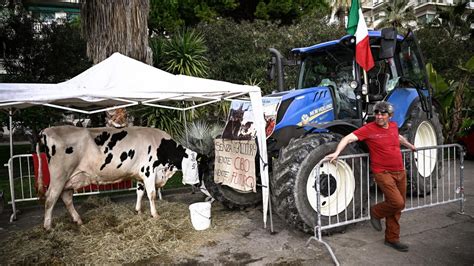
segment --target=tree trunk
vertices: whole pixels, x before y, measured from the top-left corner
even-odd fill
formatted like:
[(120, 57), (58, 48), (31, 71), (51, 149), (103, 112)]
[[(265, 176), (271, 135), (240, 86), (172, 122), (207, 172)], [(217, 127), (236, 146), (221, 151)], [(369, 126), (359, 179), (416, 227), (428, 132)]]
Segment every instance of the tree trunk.
[(151, 50), (148, 46), (148, 34), (147, 24), (149, 8), (149, 0), (117, 0), (113, 1), (93, 0), (85, 0), (81, 8), (82, 32), (87, 42), (87, 56), (96, 64), (107, 58), (115, 52), (119, 52), (127, 56), (131, 57), (148, 64), (152, 64), (152, 54)]
[[(87, 42), (87, 56), (96, 64), (104, 60), (114, 53), (117, 52), (151, 65), (152, 63), (152, 51), (148, 45), (148, 28), (147, 24), (149, 9), (149, 0), (116, 0), (112, 1), (98, 0), (87, 0), (83, 2), (81, 11), (82, 31), (83, 35)], [(106, 125), (124, 125), (123, 121), (114, 121), (113, 115), (110, 120), (106, 121)], [(123, 114), (128, 118), (128, 115), (125, 109), (119, 109), (114, 112)]]

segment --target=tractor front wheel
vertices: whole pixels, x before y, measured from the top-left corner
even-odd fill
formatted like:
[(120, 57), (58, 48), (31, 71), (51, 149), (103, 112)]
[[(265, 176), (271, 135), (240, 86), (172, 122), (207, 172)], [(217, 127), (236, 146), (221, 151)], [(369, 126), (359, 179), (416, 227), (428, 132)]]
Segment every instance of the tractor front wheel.
[[(312, 134), (291, 140), (289, 144), (281, 150), (278, 160), (274, 163), (271, 181), (272, 195), (272, 203), (278, 215), (290, 225), (305, 232), (311, 233), (316, 225), (317, 209), (315, 184), (316, 178), (316, 169), (319, 165), (320, 183), (320, 205), (322, 225), (326, 225), (359, 217), (365, 210), (367, 206), (367, 177), (360, 174), (365, 172), (360, 160), (339, 160), (334, 164), (327, 162), (318, 165), (325, 156), (335, 151), (337, 145), (342, 136), (335, 134), (321, 133), (319, 134)], [(340, 155), (362, 153), (354, 144), (348, 146)], [(337, 227), (329, 230), (333, 232), (343, 231), (345, 227)]]

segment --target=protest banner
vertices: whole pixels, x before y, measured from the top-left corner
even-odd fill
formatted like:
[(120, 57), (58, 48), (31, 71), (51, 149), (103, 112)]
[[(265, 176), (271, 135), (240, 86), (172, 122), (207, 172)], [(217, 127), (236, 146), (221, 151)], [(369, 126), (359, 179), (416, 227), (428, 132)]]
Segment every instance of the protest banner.
[(214, 141), (215, 147), (215, 159), (214, 182), (229, 186), (235, 189), (243, 191), (251, 191), (256, 192), (255, 158), (257, 150), (256, 142), (253, 140), (233, 140), (217, 139)]

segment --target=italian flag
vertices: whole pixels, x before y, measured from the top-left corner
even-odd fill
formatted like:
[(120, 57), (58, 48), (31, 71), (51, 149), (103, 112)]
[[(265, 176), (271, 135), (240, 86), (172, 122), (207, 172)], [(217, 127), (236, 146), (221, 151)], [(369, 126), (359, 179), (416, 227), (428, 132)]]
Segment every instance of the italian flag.
[(359, 5), (359, 0), (352, 0), (351, 7), (349, 13), (347, 28), (347, 34), (355, 35), (356, 39), (356, 61), (365, 71), (369, 71), (374, 65), (374, 61), (371, 53), (369, 39), (367, 27), (363, 15), (362, 10)]

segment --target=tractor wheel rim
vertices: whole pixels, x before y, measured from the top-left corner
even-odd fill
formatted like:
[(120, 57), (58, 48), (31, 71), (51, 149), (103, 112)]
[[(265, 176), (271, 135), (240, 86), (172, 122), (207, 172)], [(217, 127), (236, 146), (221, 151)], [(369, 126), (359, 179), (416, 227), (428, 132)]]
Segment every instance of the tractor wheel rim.
[[(428, 149), (426, 150), (422, 150), (415, 152), (415, 161), (418, 172), (421, 176), (426, 177), (430, 176), (434, 169), (436, 165), (437, 159), (437, 149)], [(437, 141), (436, 131), (431, 123), (427, 121), (423, 121), (418, 127), (416, 131), (415, 136), (414, 145), (418, 148), (431, 146), (435, 146), (438, 144)]]
[[(327, 162), (319, 165), (320, 181), (320, 201), (321, 215), (326, 216), (333, 216), (343, 212), (352, 201), (354, 197), (355, 189), (355, 181), (353, 172), (350, 166), (344, 160), (338, 160), (336, 164), (332, 164)], [(317, 211), (315, 183), (318, 165), (312, 169), (306, 185), (306, 194), (309, 202), (312, 208)]]

